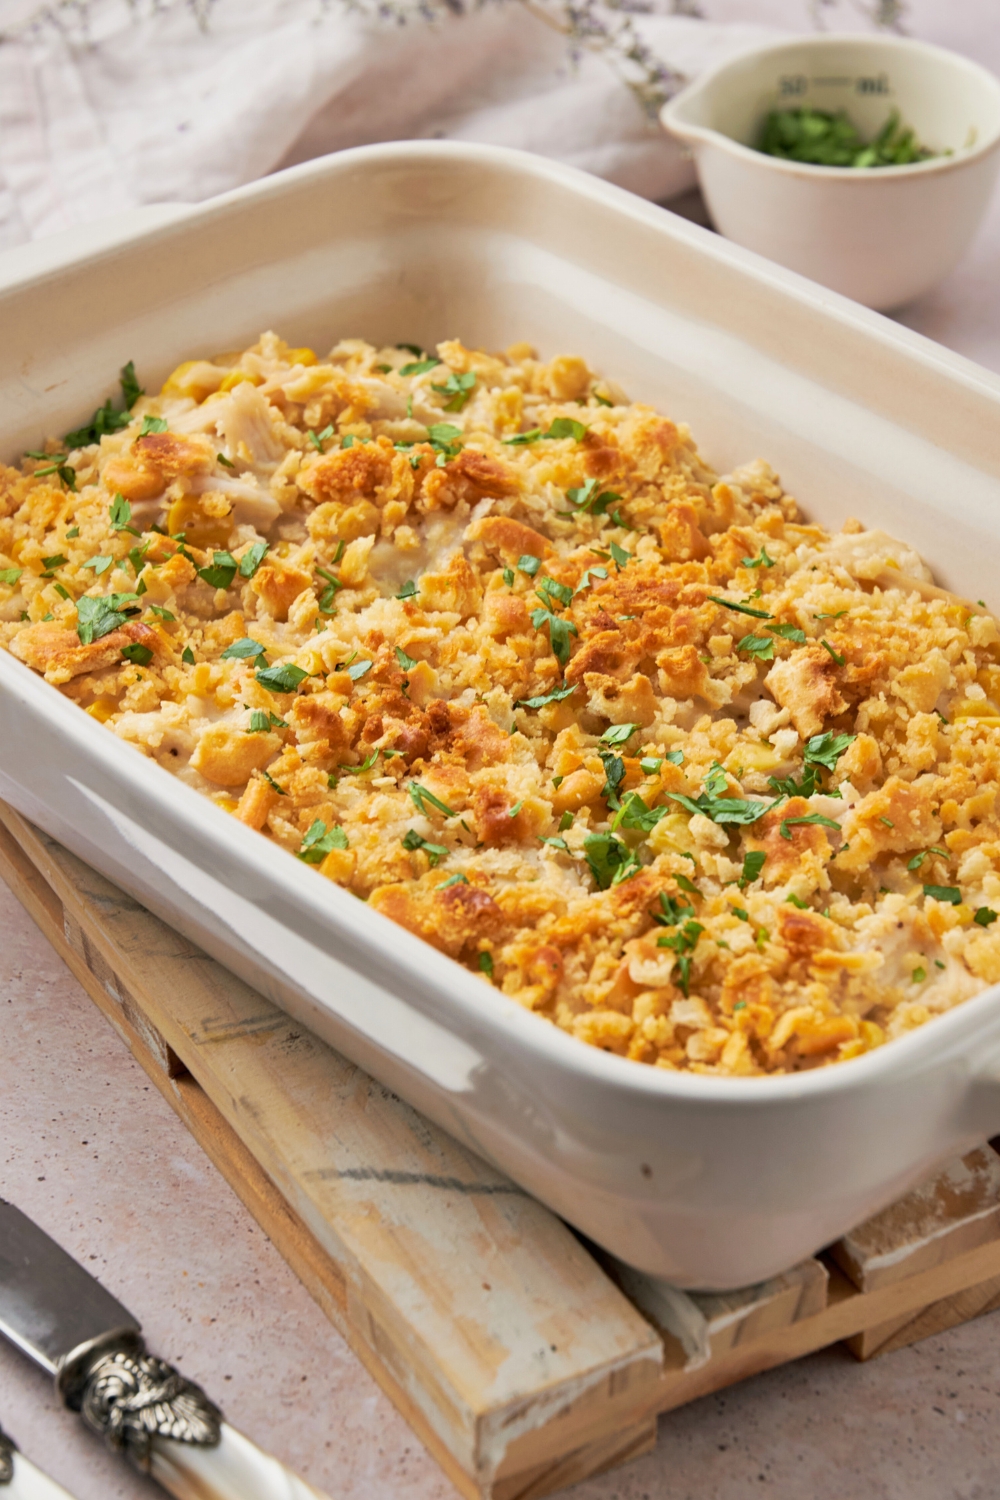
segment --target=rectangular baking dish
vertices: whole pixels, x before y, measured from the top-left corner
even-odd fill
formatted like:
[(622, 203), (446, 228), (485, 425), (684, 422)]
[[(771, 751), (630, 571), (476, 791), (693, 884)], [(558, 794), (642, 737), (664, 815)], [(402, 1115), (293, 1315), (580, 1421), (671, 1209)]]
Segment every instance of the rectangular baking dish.
[[(110, 244), (53, 244), (0, 265), (0, 452), (6, 460), (75, 424), (111, 390), (117, 370), (130, 357), (150, 389), (181, 359), (245, 345), (270, 326), (293, 343), (325, 348), (344, 335), (429, 346), (448, 336), (489, 349), (527, 338), (545, 353), (578, 352), (640, 399), (689, 424), (717, 470), (761, 455), (774, 464), (809, 516), (836, 528), (851, 514), (905, 538), (929, 559), (941, 583), (1000, 608), (995, 562), (1000, 526), (1000, 380), (917, 336), (616, 188), (532, 156), (473, 145), (407, 143), (354, 150), (286, 172), (166, 220), (107, 228)], [(990, 990), (889, 1046), (844, 1065), (796, 1076), (741, 1080), (670, 1074), (591, 1049), (529, 1013), (239, 823), (109, 733), (9, 655), (0, 651), (0, 795), (365, 1069), (506, 1172), (598, 1244), (641, 1269), (689, 1287), (728, 1289), (780, 1272), (896, 1197), (945, 1158), (1000, 1130), (1000, 991)]]

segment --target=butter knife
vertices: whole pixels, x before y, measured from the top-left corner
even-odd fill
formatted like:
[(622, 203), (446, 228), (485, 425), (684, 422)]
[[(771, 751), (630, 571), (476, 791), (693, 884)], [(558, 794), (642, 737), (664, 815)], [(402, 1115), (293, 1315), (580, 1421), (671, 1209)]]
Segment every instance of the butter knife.
[(0, 1427), (0, 1497), (4, 1500), (73, 1500), (72, 1496), (62, 1487), (36, 1467), (19, 1452), (13, 1440)]
[[(0, 1333), (54, 1378), (59, 1397), (115, 1452), (124, 1456), (180, 1500), (329, 1500), (229, 1425), (203, 1391), (168, 1364), (147, 1353), (138, 1321), (62, 1248), (14, 1206), (0, 1199)], [(53, 1485), (52, 1500), (65, 1493)], [(10, 1492), (0, 1489), (0, 1500), (8, 1500)]]

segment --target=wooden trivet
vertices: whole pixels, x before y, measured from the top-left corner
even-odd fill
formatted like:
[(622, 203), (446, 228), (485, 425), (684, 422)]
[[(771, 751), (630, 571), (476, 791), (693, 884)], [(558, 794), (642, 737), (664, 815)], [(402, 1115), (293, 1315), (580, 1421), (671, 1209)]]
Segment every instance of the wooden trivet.
[(1000, 1306), (1000, 1158), (987, 1146), (972, 1152), (823, 1253), (765, 1284), (724, 1295), (689, 1295), (591, 1253), (553, 1214), (310, 1034), (69, 852), (0, 803), (0, 873), (301, 1280), (461, 1492), (474, 1500), (533, 1500), (627, 1460), (654, 1446), (658, 1413), (843, 1339), (862, 1360), (900, 1347)]

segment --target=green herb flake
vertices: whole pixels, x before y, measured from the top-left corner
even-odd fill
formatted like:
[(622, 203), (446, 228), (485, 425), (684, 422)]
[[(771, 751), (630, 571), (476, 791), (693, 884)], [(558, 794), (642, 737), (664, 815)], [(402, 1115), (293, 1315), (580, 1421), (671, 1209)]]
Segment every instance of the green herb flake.
[(304, 836), (297, 858), (311, 865), (320, 865), (328, 854), (335, 850), (343, 850), (349, 847), (348, 837), (340, 825), (336, 825), (329, 829), (324, 821), (317, 819), (312, 824)]
[(562, 439), (571, 438), (578, 443), (586, 437), (588, 429), (584, 424), (572, 418), (558, 417), (552, 421), (548, 430), (542, 435), (547, 439)]
[(819, 813), (813, 813), (797, 817), (789, 818), (782, 821), (780, 828), (780, 836), (788, 841), (792, 840), (791, 827), (798, 825), (813, 825), (822, 826), (840, 832), (840, 825), (835, 821)]
[(190, 647), (185, 647), (181, 655), (181, 660), (186, 664), (192, 666), (196, 664), (194, 655)]
[(508, 567), (505, 567), (502, 574), (503, 580), (506, 586), (511, 587), (513, 586), (515, 579), (514, 571)]
[(741, 562), (744, 567), (755, 569), (763, 567), (768, 568), (775, 566), (775, 561), (769, 557), (766, 551), (766, 547), (762, 546), (756, 558), (751, 559), (746, 557), (742, 558)]
[(736, 612), (760, 619), (772, 620), (774, 616), (770, 613), (752, 608), (744, 604), (728, 600), (718, 596), (708, 596), (706, 602), (712, 602)]
[(568, 662), (570, 651), (570, 635), (579, 635), (576, 626), (553, 613), (549, 608), (534, 609), (531, 615), (531, 622), (536, 631), (546, 624), (549, 626), (550, 641), (553, 654), (563, 667)]
[(976, 924), (984, 928), (989, 926), (998, 919), (998, 912), (987, 906), (982, 906), (975, 911), (973, 919)]
[(438, 357), (430, 357), (425, 359), (419, 359), (407, 363), (400, 367), (398, 373), (404, 377), (411, 377), (426, 373), (438, 367), (442, 362)]
[(270, 728), (270, 719), (268, 713), (263, 710), (253, 710), (251, 713), (250, 723), (247, 732), (252, 733), (268, 732)]
[(147, 414), (142, 417), (142, 424), (139, 437), (144, 437), (149, 435), (162, 433), (168, 430), (168, 422), (163, 418)]
[[(111, 568), (115, 560), (112, 556), (98, 555), (90, 559), (82, 564), (83, 567), (90, 568), (94, 570), (96, 576), (100, 576), (109, 569)], [(63, 558), (60, 563), (54, 565), (58, 566), (65, 562)]]
[(609, 544), (611, 556), (619, 573), (625, 568), (632, 557), (632, 555), (612, 540)]
[(849, 612), (846, 608), (835, 612), (814, 614), (813, 618), (818, 621), (830, 619), (838, 619)]
[(538, 572), (541, 565), (541, 559), (533, 555), (525, 554), (518, 559), (517, 568), (529, 576), (534, 577)]
[(239, 575), (245, 579), (250, 579), (255, 575), (269, 549), (269, 544), (265, 541), (258, 541), (249, 548), (240, 559), (238, 566)]
[(453, 875), (436, 888), (439, 890), (444, 890), (452, 886), (459, 884), (469, 884), (468, 877), (460, 872)]
[(834, 661), (839, 666), (844, 666), (846, 661), (845, 657), (837, 652), (826, 640), (821, 638), (820, 643)]
[(741, 889), (745, 889), (747, 885), (756, 881), (759, 877), (766, 862), (766, 851), (750, 851), (745, 854), (739, 884)]
[(416, 667), (417, 660), (408, 655), (401, 647), (397, 646), (394, 651), (400, 666), (404, 671), (409, 671)]
[(11, 586), (16, 585), (24, 570), (16, 567), (0, 569), (0, 584)]
[(407, 580), (403, 585), (400, 591), (395, 596), (398, 600), (403, 600), (416, 597), (418, 592), (416, 584), (414, 580)]
[(217, 462), (230, 470), (234, 470), (235, 466), (231, 460), (219, 451), (216, 455)]
[(659, 757), (644, 757), (639, 761), (640, 769), (645, 775), (651, 776), (658, 774), (663, 763), (663, 759)]
[(559, 825), (559, 832), (562, 833), (568, 830), (573, 825), (574, 819), (573, 813), (567, 810), (561, 816)]
[(601, 743), (612, 746), (623, 746), (640, 728), (639, 724), (629, 723), (611, 725), (601, 736)]
[(262, 770), (261, 774), (263, 778), (271, 787), (277, 793), (282, 796), (288, 795), (286, 790), (278, 784), (276, 780), (269, 774), (267, 770)]
[(119, 378), (123, 399), (127, 409), (131, 410), (140, 396), (144, 394), (144, 389), (138, 384), (133, 361), (129, 360), (121, 369)]
[(923, 884), (923, 891), (925, 896), (946, 904), (959, 905), (962, 900), (960, 888), (952, 886), (942, 886), (930, 884)]
[(238, 565), (236, 561), (228, 551), (214, 550), (213, 555), (213, 563), (206, 567), (197, 569), (197, 575), (212, 588), (226, 590), (231, 586), (236, 575)]
[(494, 971), (494, 966), (492, 956), (486, 952), (481, 952), (478, 957), (478, 965), (479, 971), (483, 973), (492, 981)]
[(258, 658), (264, 656), (265, 648), (262, 644), (251, 638), (245, 637), (228, 646), (221, 654), (221, 660), (235, 659)]
[(503, 440), (505, 445), (516, 446), (529, 445), (542, 438), (543, 434), (540, 428), (535, 428), (525, 432), (517, 434), (512, 437)]
[(769, 111), (760, 132), (756, 149), (763, 153), (793, 161), (828, 167), (846, 167), (860, 170), (910, 164), (930, 158), (938, 154), (917, 142), (913, 128), (902, 125), (898, 111), (891, 112), (882, 127), (870, 142), (865, 141), (844, 111), (834, 113), (805, 106)]
[(911, 977), (912, 983), (919, 983), (924, 981), (927, 976), (925, 970), (921, 965), (913, 970)]
[(309, 675), (304, 669), (292, 663), (285, 663), (255, 670), (255, 680), (267, 690), (279, 693), (291, 693), (296, 691), (299, 686)]
[(153, 658), (153, 651), (148, 647), (138, 643), (133, 643), (122, 648), (121, 653), (122, 657), (136, 665), (147, 667)]
[(575, 685), (565, 684), (544, 695), (540, 695), (527, 699), (518, 701), (516, 706), (532, 709), (538, 709), (550, 703), (561, 701), (571, 696), (575, 689)]
[(446, 846), (438, 845), (428, 841), (414, 829), (410, 829), (402, 840), (403, 847), (409, 852), (423, 850), (427, 855), (429, 863), (432, 868), (436, 867), (442, 858), (446, 857), (449, 851)]
[(599, 888), (605, 890), (637, 874), (641, 867), (636, 855), (610, 833), (589, 834), (584, 841), (584, 858)]
[(444, 384), (432, 384), (431, 389), (447, 398), (444, 409), (449, 412), (461, 412), (471, 398), (477, 379), (476, 374), (471, 371), (461, 374), (450, 372)]
[(426, 815), (428, 805), (434, 808), (449, 818), (458, 817), (457, 813), (418, 782), (410, 781), (407, 789), (412, 801), (419, 812)]
[(154, 604), (149, 604), (147, 607), (151, 613), (169, 623), (174, 622), (176, 618), (174, 614), (164, 607)]
[(807, 765), (812, 764), (819, 765), (830, 771), (834, 770), (839, 759), (856, 739), (857, 735), (847, 734), (837, 735), (829, 732), (812, 736), (806, 743), (804, 751), (804, 761)]
[(547, 608), (551, 608), (553, 598), (563, 607), (567, 606), (573, 599), (573, 589), (547, 576), (543, 576), (539, 581), (536, 587), (536, 595)]
[(348, 676), (355, 682), (359, 680), (371, 670), (373, 663), (371, 660), (359, 660), (347, 667)]
[(774, 641), (769, 637), (759, 636), (751, 633), (743, 637), (737, 644), (737, 650), (744, 652), (761, 661), (770, 661), (774, 659), (775, 652)]

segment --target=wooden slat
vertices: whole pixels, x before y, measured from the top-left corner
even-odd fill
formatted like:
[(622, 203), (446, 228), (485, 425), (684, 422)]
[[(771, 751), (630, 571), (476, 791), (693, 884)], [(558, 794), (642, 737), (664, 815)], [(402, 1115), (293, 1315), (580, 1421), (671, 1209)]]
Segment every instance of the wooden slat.
[[(65, 850), (4, 808), (2, 822), (62, 905), (59, 950), (73, 954), (73, 968), (140, 1060), (160, 1070), (181, 1097), (184, 1080), (167, 1076), (182, 1063), (288, 1205), (293, 1218), (323, 1250), (345, 1288), (341, 1305), (324, 1278), (327, 1311), (466, 1494), (513, 1500), (573, 1481), (649, 1444), (662, 1347), (658, 1337), (563, 1224), (546, 1209), (315, 1038)], [(14, 866), (7, 838), (4, 875), (47, 932), (53, 928), (52, 902)]]

